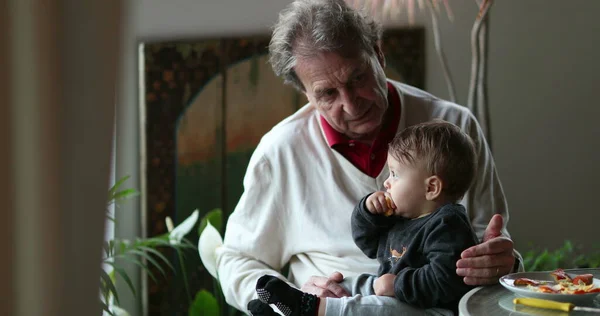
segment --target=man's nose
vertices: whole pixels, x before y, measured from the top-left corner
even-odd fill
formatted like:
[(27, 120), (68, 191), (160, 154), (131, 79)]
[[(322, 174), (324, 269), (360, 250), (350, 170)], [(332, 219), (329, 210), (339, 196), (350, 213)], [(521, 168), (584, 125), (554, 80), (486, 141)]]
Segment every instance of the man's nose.
[(384, 181), (384, 187), (385, 189), (389, 189), (389, 180), (390, 179)]
[(350, 89), (344, 89), (341, 93), (341, 99), (344, 112), (345, 112), (350, 115), (349, 116), (353, 117), (357, 117), (358, 116), (362, 113), (362, 109), (357, 101), (357, 99), (354, 92)]

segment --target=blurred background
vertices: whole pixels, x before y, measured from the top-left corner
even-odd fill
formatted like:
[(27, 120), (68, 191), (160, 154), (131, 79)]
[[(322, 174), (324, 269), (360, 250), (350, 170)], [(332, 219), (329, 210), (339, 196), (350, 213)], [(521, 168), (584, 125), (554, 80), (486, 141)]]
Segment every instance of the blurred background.
[[(143, 48), (149, 43), (267, 35), (279, 12), (291, 1), (271, 0), (234, 1), (142, 0), (81, 2), (67, 1), (0, 0), (0, 144), (0, 197), (5, 203), (0, 229), (6, 250), (0, 265), (8, 278), (0, 287), (3, 298), (0, 315), (93, 315), (96, 308), (102, 239), (145, 237), (147, 219), (144, 213), (144, 197), (126, 200), (115, 213), (116, 223), (105, 220), (106, 190), (118, 179), (129, 176), (125, 186), (144, 192), (144, 117), (140, 115), (144, 100)], [(595, 209), (596, 176), (600, 176), (600, 127), (596, 122), (600, 114), (596, 95), (600, 78), (600, 38), (596, 34), (600, 2), (588, 0), (505, 0), (494, 3), (489, 15), (488, 34), (488, 97), (493, 153), (509, 206), (510, 218), (508, 228), (519, 251), (562, 248), (567, 240), (580, 247), (582, 253), (593, 254), (598, 251), (598, 238), (594, 236), (600, 217)], [(443, 9), (438, 15), (440, 33), (449, 68), (453, 76), (459, 104), (466, 104), (471, 65), (470, 32), (479, 8), (474, 0), (451, 0), (449, 4), (454, 15), (451, 22)], [(441, 67), (435, 52), (429, 14), (416, 10), (414, 25), (410, 26), (405, 14), (385, 24), (391, 28), (423, 27), (425, 31), (425, 90), (443, 98), (449, 97)], [(144, 315), (143, 293), (135, 297), (124, 282), (117, 282), (122, 307), (132, 315)], [(147, 286), (141, 273), (133, 265), (129, 267), (133, 288), (141, 289)]]

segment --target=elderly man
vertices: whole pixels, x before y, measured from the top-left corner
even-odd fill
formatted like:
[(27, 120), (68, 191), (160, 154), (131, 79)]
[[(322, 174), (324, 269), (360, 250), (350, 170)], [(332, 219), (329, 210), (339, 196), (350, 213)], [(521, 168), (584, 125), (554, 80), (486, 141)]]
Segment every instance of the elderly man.
[[(478, 123), (467, 109), (440, 99), (416, 88), (386, 79), (384, 72), (385, 60), (380, 45), (381, 27), (372, 20), (348, 7), (342, 0), (297, 0), (282, 12), (274, 29), (269, 49), (271, 63), (275, 73), (307, 96), (309, 103), (277, 125), (262, 138), (250, 161), (244, 180), (244, 192), (227, 225), (224, 244), (217, 252), (218, 275), (228, 303), (244, 311), (247, 303), (255, 297), (255, 285), (258, 278), (266, 274), (274, 275), (307, 292), (322, 297), (342, 297), (350, 294), (339, 284), (344, 278), (364, 273), (377, 273), (378, 262), (366, 257), (353, 242), (350, 221), (353, 208), (360, 198), (371, 192), (380, 190), (389, 174), (386, 164), (387, 146), (397, 132), (409, 126), (437, 118), (457, 124), (475, 141), (479, 166), (474, 183), (462, 202), (481, 243), (462, 252), (456, 271), (470, 286), (496, 283), (499, 277), (519, 268), (518, 254), (514, 250), (506, 228), (508, 217), (507, 206), (491, 154)], [(383, 303), (403, 306), (401, 302), (393, 300)], [(286, 276), (280, 272), (287, 264), (289, 268)]]

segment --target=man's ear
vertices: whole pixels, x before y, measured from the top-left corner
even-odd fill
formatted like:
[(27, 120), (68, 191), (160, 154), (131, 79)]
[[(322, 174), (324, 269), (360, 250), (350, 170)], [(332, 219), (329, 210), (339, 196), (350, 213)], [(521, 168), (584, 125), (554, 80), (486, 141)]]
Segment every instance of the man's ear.
[(374, 50), (378, 60), (383, 70), (384, 68), (385, 70), (386, 63), (384, 54), (381, 48), (381, 43), (379, 42), (374, 46)]
[(434, 175), (429, 177), (425, 180), (426, 190), (426, 199), (430, 201), (434, 200), (440, 196), (442, 192), (443, 187), (443, 183), (442, 181), (438, 176)]

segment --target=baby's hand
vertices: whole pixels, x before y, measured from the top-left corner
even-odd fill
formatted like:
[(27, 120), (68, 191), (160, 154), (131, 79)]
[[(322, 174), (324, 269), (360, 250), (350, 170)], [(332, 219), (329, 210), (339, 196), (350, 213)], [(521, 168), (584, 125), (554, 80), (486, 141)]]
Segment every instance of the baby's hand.
[(381, 296), (386, 296), (395, 297), (394, 290), (394, 283), (396, 276), (395, 274), (385, 274), (375, 280), (374, 285), (373, 287), (376, 295)]
[(367, 198), (366, 202), (366, 206), (369, 212), (373, 214), (382, 214), (386, 216), (389, 216), (393, 214), (393, 210), (395, 207), (391, 199), (385, 192), (381, 191), (377, 191), (372, 194)]

